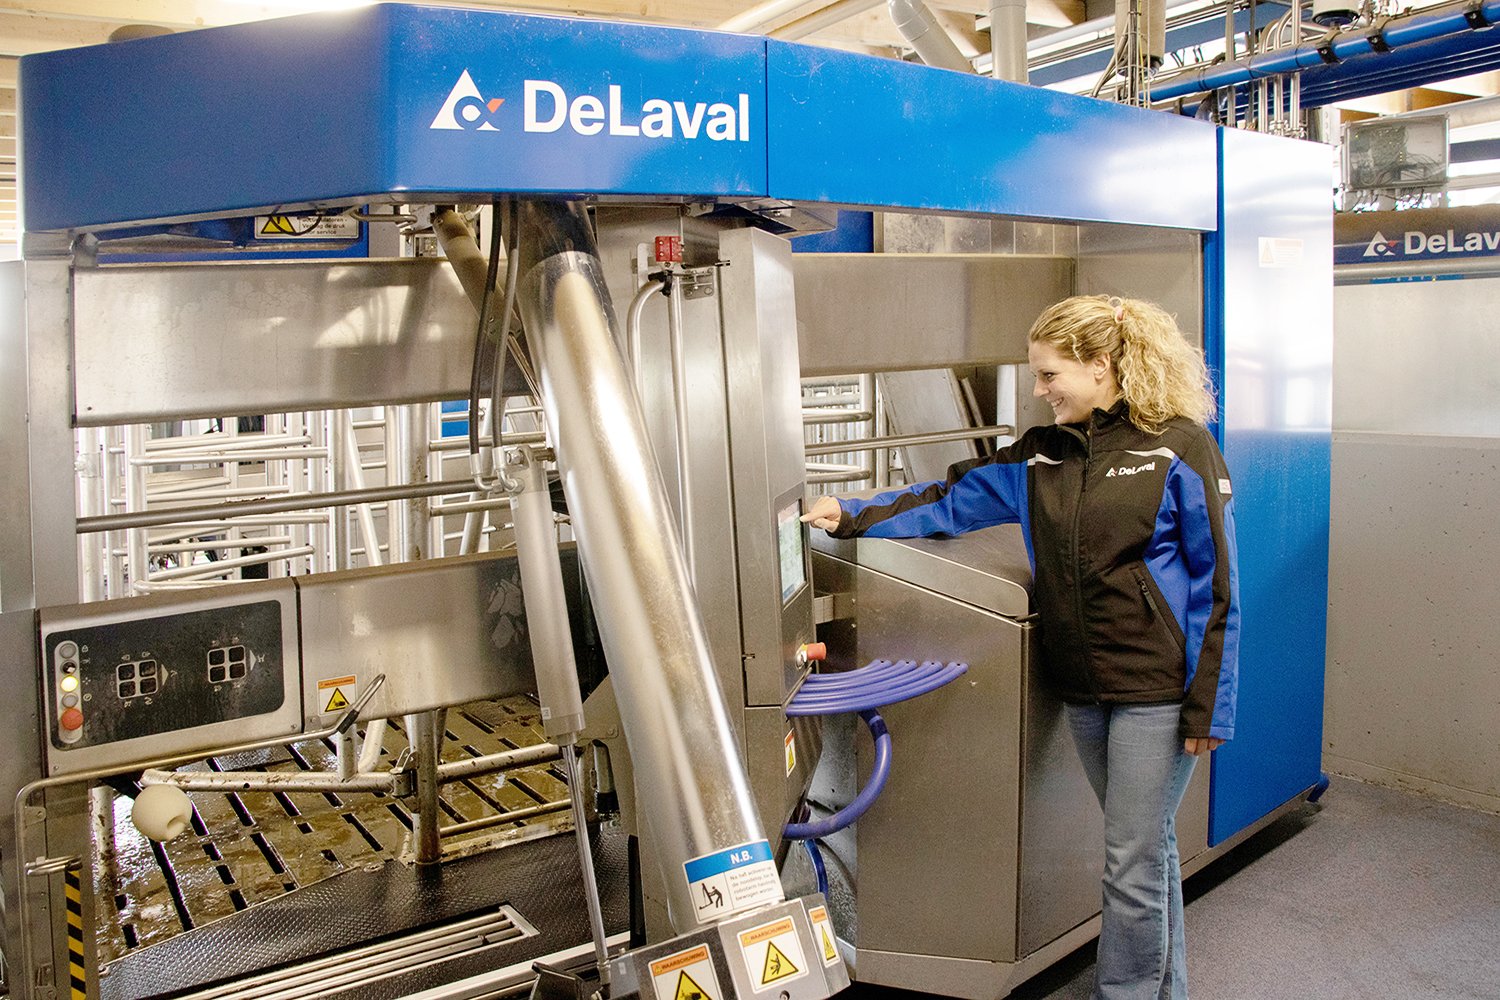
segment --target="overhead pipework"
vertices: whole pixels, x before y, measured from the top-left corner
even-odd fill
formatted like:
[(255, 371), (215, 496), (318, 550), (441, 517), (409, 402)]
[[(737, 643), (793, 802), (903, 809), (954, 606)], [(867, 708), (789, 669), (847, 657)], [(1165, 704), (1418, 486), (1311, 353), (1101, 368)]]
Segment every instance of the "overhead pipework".
[(973, 72), (971, 64), (944, 30), (931, 11), (922, 0), (888, 0), (888, 8), (891, 18), (902, 35), (926, 64), (965, 73)]
[(990, 0), (990, 22), (992, 63), (991, 74), (994, 78), (1023, 84), (1028, 83), (1026, 0)]
[(1151, 97), (1157, 101), (1171, 100), (1269, 77), (1340, 62), (1352, 57), (1377, 53), (1483, 28), (1500, 21), (1500, 0), (1447, 5), (1440, 8), (1383, 19), (1370, 26), (1354, 26), (1330, 32), (1319, 41), (1267, 52), (1234, 62), (1188, 69), (1154, 85)]

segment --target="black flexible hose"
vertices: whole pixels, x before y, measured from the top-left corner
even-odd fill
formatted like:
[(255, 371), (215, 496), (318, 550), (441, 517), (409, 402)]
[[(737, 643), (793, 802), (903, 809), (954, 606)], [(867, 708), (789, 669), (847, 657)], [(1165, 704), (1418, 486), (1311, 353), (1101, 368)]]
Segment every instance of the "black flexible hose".
[(468, 429), (470, 454), (477, 458), (480, 452), (479, 429), (479, 395), (482, 371), (487, 349), (494, 349), (487, 335), (491, 294), (498, 276), (499, 251), (501, 240), (498, 223), (499, 219), (499, 198), (492, 202), (492, 227), (487, 273), (479, 308), (478, 328), (471, 367), (471, 379), (468, 403)]
[(506, 219), (503, 234), (508, 237), (506, 282), (499, 326), (500, 331), (494, 363), (491, 410), (492, 414), (491, 438), (497, 465), (501, 462), (504, 384), (510, 346), (510, 330), (517, 291), (519, 267), (519, 207), (515, 197), (504, 198)]

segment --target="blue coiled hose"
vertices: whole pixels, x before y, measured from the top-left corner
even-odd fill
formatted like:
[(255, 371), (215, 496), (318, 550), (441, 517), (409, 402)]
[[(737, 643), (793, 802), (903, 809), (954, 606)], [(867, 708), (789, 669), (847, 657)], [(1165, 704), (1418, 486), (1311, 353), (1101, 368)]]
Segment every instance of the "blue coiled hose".
[(853, 823), (869, 809), (883, 789), (890, 775), (892, 754), (892, 740), (882, 717), (873, 708), (859, 712), (869, 728), (875, 744), (875, 758), (870, 779), (848, 806), (825, 818), (804, 823), (787, 824), (783, 835), (788, 839), (808, 841), (828, 836)]

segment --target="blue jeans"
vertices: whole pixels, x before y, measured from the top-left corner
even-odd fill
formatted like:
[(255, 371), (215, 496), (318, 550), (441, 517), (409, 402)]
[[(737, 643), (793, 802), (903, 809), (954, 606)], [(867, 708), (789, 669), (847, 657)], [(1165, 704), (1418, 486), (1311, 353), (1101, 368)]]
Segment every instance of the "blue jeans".
[(1176, 703), (1155, 705), (1067, 705), (1066, 713), (1083, 766), (1103, 808), (1106, 847), (1102, 916), (1092, 1000), (1187, 1000), (1181, 876), (1174, 817), (1188, 784), (1196, 758), (1186, 753), (1178, 729), (1180, 706)]

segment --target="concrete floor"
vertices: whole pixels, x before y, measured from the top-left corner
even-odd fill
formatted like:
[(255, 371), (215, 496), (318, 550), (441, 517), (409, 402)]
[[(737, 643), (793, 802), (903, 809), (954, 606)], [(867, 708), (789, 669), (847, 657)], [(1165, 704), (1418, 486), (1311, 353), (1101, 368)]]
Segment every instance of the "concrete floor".
[[(1303, 805), (1187, 881), (1185, 889), (1190, 991), (1194, 1000), (1500, 1000), (1500, 816), (1463, 809), (1400, 791), (1337, 778), (1319, 803)], [(1012, 1000), (1087, 1000), (1093, 969), (1092, 942), (1011, 993)], [(921, 997), (899, 991), (857, 986), (852, 991), (873, 1000)]]

